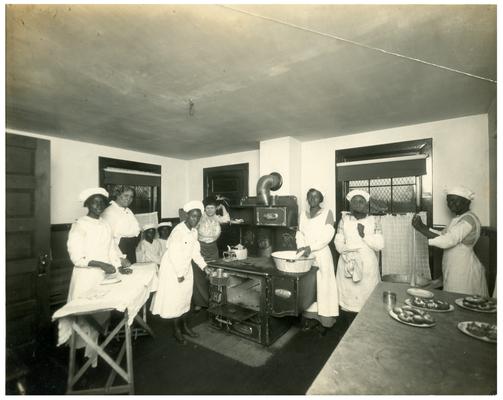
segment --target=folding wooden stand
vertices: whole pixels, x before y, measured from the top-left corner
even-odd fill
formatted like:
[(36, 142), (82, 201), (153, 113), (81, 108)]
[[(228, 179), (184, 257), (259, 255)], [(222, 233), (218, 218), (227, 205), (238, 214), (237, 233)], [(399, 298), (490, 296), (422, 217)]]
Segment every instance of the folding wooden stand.
[[(131, 328), (128, 324), (128, 312), (126, 310), (121, 321), (117, 325), (108, 335), (101, 344), (95, 343), (88, 334), (81, 329), (75, 321), (72, 322), (72, 332), (70, 340), (70, 349), (68, 377), (66, 394), (116, 394), (123, 393), (134, 394), (133, 361), (132, 355)], [(92, 359), (88, 359), (80, 369), (75, 374), (76, 360), (76, 335), (79, 335), (90, 347), (96, 351), (98, 356), (102, 358), (112, 369), (104, 387), (90, 389), (76, 390), (72, 390), (75, 385), (92, 364)], [(124, 334), (125, 339), (116, 359), (112, 359), (104, 350), (107, 345), (120, 333), (123, 326), (125, 330)], [(152, 337), (154, 335), (151, 329), (141, 317), (136, 314), (135, 319)], [(96, 323), (90, 314), (79, 314), (91, 325), (96, 326)], [(117, 374), (125, 380), (126, 384), (118, 385), (113, 385)], [(127, 366), (125, 371), (120, 365), (126, 352)]]

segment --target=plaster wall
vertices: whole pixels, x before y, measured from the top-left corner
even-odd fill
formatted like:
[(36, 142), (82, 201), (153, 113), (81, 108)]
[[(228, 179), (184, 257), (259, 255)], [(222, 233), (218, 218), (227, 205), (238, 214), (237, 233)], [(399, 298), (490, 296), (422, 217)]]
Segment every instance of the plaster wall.
[(49, 140), (51, 144), (51, 192), (51, 224), (71, 223), (86, 212), (78, 198), (78, 194), (85, 188), (99, 186), (99, 164), (98, 160), (100, 156), (161, 165), (161, 175), (162, 194), (161, 217), (177, 217), (179, 205), (183, 204), (188, 197), (187, 192), (187, 161), (116, 148), (57, 138), (23, 131), (7, 130), (7, 132)]

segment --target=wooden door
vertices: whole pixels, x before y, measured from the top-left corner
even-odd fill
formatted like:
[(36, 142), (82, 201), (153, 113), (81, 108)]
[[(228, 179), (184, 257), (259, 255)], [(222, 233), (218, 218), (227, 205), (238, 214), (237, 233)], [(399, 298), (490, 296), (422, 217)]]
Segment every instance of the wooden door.
[(48, 297), (48, 271), (50, 240), (50, 141), (11, 134), (6, 134), (6, 345), (9, 349), (33, 351), (36, 339), (50, 324), (50, 317)]

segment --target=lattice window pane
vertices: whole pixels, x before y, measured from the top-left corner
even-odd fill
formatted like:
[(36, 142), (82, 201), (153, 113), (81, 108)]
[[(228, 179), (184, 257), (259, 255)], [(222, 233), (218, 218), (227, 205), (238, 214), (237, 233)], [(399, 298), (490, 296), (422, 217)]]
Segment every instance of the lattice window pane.
[(352, 180), (354, 181), (349, 181), (349, 187), (351, 188), (364, 187), (368, 187), (369, 181), (367, 180)]
[(416, 183), (416, 177), (412, 176), (410, 177), (403, 177), (393, 178), (393, 185), (415, 185)]
[(374, 179), (370, 180), (370, 186), (387, 186), (391, 185), (391, 178), (387, 178), (385, 179)]
[(382, 213), (391, 212), (391, 187), (370, 187), (370, 194), (371, 198), (370, 201), (370, 213)]
[(393, 186), (393, 212), (416, 212), (416, 201), (415, 186), (411, 185), (406, 185), (402, 186)]
[(135, 186), (136, 194), (132, 205), (132, 209), (136, 213), (143, 213), (152, 212), (151, 208), (152, 202), (152, 187), (146, 186)]

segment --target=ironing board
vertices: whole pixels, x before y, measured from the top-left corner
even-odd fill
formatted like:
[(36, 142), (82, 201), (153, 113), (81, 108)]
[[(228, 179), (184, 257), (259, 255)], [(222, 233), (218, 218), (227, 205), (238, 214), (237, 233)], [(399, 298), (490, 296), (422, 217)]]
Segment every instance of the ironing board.
[[(125, 393), (134, 394), (134, 383), (131, 332), (131, 325), (135, 321), (146, 331), (154, 337), (154, 334), (146, 322), (138, 313), (148, 300), (150, 293), (157, 289), (157, 267), (155, 263), (138, 263), (132, 265), (133, 273), (129, 275), (120, 275), (121, 281), (110, 285), (99, 285), (88, 292), (81, 298), (73, 300), (55, 312), (52, 318), (58, 321), (59, 326), (58, 345), (68, 342), (70, 347), (69, 366), (66, 394), (114, 394)], [(112, 368), (104, 387), (79, 390), (72, 389), (93, 363), (93, 358), (89, 358), (76, 372), (76, 345), (79, 336), (90, 349), (96, 351), (98, 357)], [(122, 313), (121, 321), (107, 334), (93, 316), (100, 313), (114, 311)], [(104, 348), (115, 338), (119, 338), (122, 332), (124, 340), (115, 360), (106, 353)], [(82, 320), (106, 337), (101, 343), (94, 341), (81, 325)], [(118, 374), (126, 383), (113, 385)], [(125, 354), (126, 356), (126, 368), (120, 367)]]

